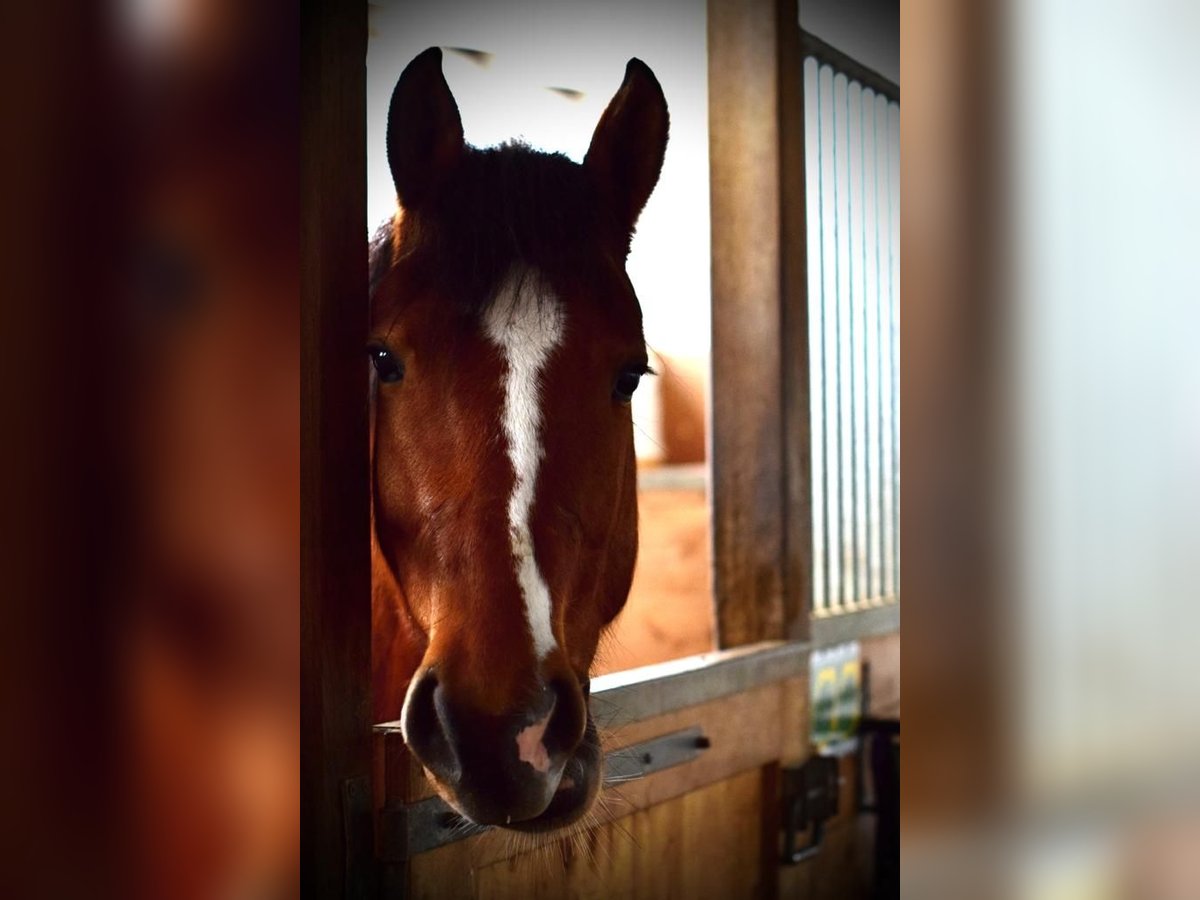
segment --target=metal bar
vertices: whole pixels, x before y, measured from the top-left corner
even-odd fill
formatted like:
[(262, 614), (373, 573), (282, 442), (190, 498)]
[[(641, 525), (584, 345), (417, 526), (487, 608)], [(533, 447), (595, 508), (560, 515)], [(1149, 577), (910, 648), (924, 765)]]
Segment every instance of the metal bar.
[(604, 782), (606, 786), (619, 784), (642, 778), (659, 771), (692, 761), (711, 745), (698, 725), (638, 744), (612, 751), (606, 755)]
[(809, 32), (801, 29), (801, 42), (802, 54), (806, 57), (815, 57), (821, 64), (829, 66), (868, 87), (898, 104), (900, 100), (900, 86)]
[(833, 100), (833, 72), (830, 67), (817, 69), (819, 115), (818, 119), (821, 210), (820, 225), (823, 282), (820, 296), (822, 308), (822, 357), (824, 369), (822, 414), (825, 436), (824, 462), (826, 594), (824, 612), (837, 611), (841, 601), (841, 532), (839, 512), (840, 494), (840, 430), (837, 415), (838, 384), (837, 357), (837, 264), (833, 226), (836, 218), (834, 138), (832, 108)]
[(868, 575), (866, 479), (865, 395), (866, 391), (865, 276), (863, 261), (864, 225), (862, 118), (863, 91), (860, 84), (850, 83), (847, 90), (847, 157), (849, 218), (847, 224), (849, 257), (850, 343), (851, 402), (852, 500), (854, 583), (855, 587), (853, 601), (857, 603), (871, 596)]
[(890, 602), (885, 605), (865, 608), (839, 615), (813, 619), (811, 636), (814, 648), (831, 646), (849, 641), (890, 634), (900, 630), (900, 605), (895, 602)]
[(808, 276), (810, 388), (812, 517), (813, 521), (812, 583), (813, 587), (812, 608), (822, 612), (828, 607), (830, 594), (827, 570), (828, 541), (826, 483), (827, 439), (824, 282), (824, 238), (821, 215), (824, 187), (821, 166), (821, 115), (818, 62), (814, 59), (804, 61), (805, 111), (805, 163), (807, 222), (807, 241), (814, 245), (806, 254)]
[(891, 594), (888, 560), (891, 556), (885, 549), (890, 531), (888, 492), (884, 486), (888, 475), (887, 458), (884, 451), (886, 418), (884, 412), (888, 376), (882, 356), (885, 344), (882, 338), (886, 309), (884, 297), (888, 281), (881, 269), (880, 256), (882, 243), (887, 236), (886, 228), (881, 228), (883, 213), (880, 195), (879, 158), (881, 145), (886, 144), (886, 132), (882, 138), (879, 133), (879, 111), (887, 109), (887, 98), (876, 94), (870, 111), (872, 142), (872, 157), (871, 161), (873, 208), (875, 231), (873, 242), (874, 295), (872, 304), (875, 314), (874, 346), (878, 349), (874, 356), (876, 394), (873, 419), (876, 431), (873, 449), (875, 454), (878, 522), (877, 551), (878, 576), (876, 582), (879, 597)]
[[(491, 827), (477, 825), (459, 815), (440, 797), (435, 796), (407, 806), (387, 808), (381, 811), (380, 854), (386, 862), (399, 862), (421, 853), (483, 833)], [(695, 760), (711, 745), (698, 725), (637, 744), (612, 751), (605, 756), (605, 785), (626, 783)]]
[(837, 409), (840, 455), (838, 473), (840, 543), (841, 595), (838, 609), (844, 609), (852, 605), (856, 598), (854, 543), (855, 529), (853, 504), (854, 451), (853, 442), (852, 307), (849, 227), (851, 219), (849, 188), (850, 180), (848, 143), (849, 139), (849, 81), (844, 74), (835, 71), (833, 79), (833, 117), (835, 177), (834, 187), (835, 211), (833, 226), (836, 259), (837, 303)]
[(872, 91), (863, 93), (861, 113), (863, 149), (862, 175), (864, 203), (863, 263), (865, 290), (864, 365), (867, 389), (863, 408), (866, 423), (867, 493), (868, 558), (869, 582), (867, 596), (873, 598), (883, 596), (882, 579), (882, 520), (881, 493), (882, 471), (879, 450), (880, 357), (879, 324), (878, 231), (878, 210), (877, 206), (875, 104), (879, 96)]
[(881, 292), (880, 300), (881, 314), (879, 353), (882, 367), (881, 426), (881, 451), (883, 463), (884, 535), (883, 548), (884, 570), (883, 592), (885, 596), (895, 596), (897, 589), (894, 535), (897, 521), (897, 508), (894, 475), (894, 399), (897, 389), (892, 361), (894, 286), (893, 281), (893, 251), (895, 240), (890, 163), (891, 134), (889, 126), (890, 106), (884, 97), (876, 103), (876, 132), (882, 131), (882, 136), (877, 145), (876, 176), (879, 181), (881, 232), (880, 262)]
[(890, 255), (892, 271), (889, 309), (890, 315), (890, 343), (892, 374), (892, 448), (891, 470), (894, 504), (892, 536), (893, 544), (892, 552), (895, 577), (895, 595), (899, 598), (900, 590), (900, 489), (900, 384), (899, 351), (900, 257), (899, 249), (900, 229), (900, 127), (898, 106), (888, 106), (889, 143), (889, 191), (894, 201), (890, 207), (892, 245)]

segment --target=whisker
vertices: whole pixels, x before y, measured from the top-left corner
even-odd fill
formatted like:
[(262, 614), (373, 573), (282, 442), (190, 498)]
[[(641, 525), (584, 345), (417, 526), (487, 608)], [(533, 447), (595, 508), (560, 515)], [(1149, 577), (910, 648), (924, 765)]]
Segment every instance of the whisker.
[(666, 447), (661, 442), (656, 439), (639, 424), (635, 421), (633, 421), (633, 427), (637, 429), (646, 439), (657, 447), (665, 455), (667, 451)]
[(698, 408), (704, 409), (706, 401), (702, 395), (698, 395), (689, 382), (677, 374), (674, 367), (667, 362), (668, 358), (647, 343), (647, 348), (663, 362), (662, 371), (652, 373), (666, 380), (670, 380), (675, 384), (681, 387), (683, 391)]
[[(618, 812), (610, 804), (614, 801), (618, 801), (624, 804), (634, 812), (639, 811), (636, 803), (627, 796), (617, 785), (613, 784), (605, 787), (601, 795), (608, 807), (614, 814)], [(624, 812), (623, 815), (628, 815), (630, 812)]]
[(624, 826), (618, 819), (614, 819), (610, 824), (628, 839), (635, 850), (640, 851), (642, 850), (640, 842), (629, 829)]
[[(598, 838), (604, 838), (597, 841), (597, 854), (603, 853), (609, 872), (615, 870), (615, 859), (609, 838), (611, 833), (606, 827), (603, 831), (598, 831)], [(608, 827), (611, 828), (612, 823), (610, 822)]]
[(594, 813), (590, 809), (584, 820), (591, 820), (591, 824), (585, 828), (577, 831), (577, 840), (583, 856), (586, 858), (589, 868), (594, 872), (599, 870), (599, 862), (596, 850), (599, 837), (601, 833)]

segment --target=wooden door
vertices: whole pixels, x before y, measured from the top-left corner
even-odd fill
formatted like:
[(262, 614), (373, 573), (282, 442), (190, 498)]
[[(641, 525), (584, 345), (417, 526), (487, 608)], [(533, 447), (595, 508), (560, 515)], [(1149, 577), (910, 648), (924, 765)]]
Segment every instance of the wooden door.
[[(396, 722), (376, 727), (377, 851), (384, 866), (385, 896), (421, 898), (726, 898), (779, 896), (781, 881), (781, 767), (801, 761), (806, 752), (808, 652), (804, 644), (777, 642), (709, 654), (600, 677), (593, 681), (593, 710), (603, 735), (608, 780), (586, 828), (573, 837), (520, 835), (495, 829), (456, 839), (456, 827), (443, 819), (448, 808), (438, 800), (407, 753)], [(800, 883), (793, 875), (782, 880), (787, 895)], [(676, 744), (671, 754), (658, 753), (673, 740)], [(639, 769), (667, 766), (639, 777)]]

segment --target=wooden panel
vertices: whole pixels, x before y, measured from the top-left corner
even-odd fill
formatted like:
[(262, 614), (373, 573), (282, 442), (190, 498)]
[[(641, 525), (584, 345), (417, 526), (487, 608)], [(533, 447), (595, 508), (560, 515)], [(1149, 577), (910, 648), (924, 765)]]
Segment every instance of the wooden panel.
[(370, 776), (369, 656), (370, 596), (368, 545), (368, 504), (366, 372), (362, 350), (366, 327), (365, 165), (365, 89), (366, 7), (363, 3), (326, 1), (304, 4), (302, 24), (302, 95), (303, 101), (302, 206), (302, 497), (302, 717), (302, 877), (306, 892), (323, 897), (339, 897), (365, 890), (364, 883), (348, 883), (342, 794), (348, 779)]
[(870, 694), (868, 711), (873, 715), (881, 717), (899, 717), (901, 701), (900, 672), (901, 641), (898, 633), (865, 639), (861, 643), (861, 654), (864, 665), (870, 665)]
[(761, 772), (756, 769), (619, 819), (589, 834), (576, 844), (565, 842), (535, 853), (525, 853), (481, 869), (469, 895), (484, 900), (574, 898), (641, 898), (648, 900), (733, 900), (761, 896)]
[(722, 647), (785, 637), (784, 578), (785, 505), (782, 420), (780, 167), (778, 57), (775, 0), (712, 0), (708, 3), (710, 148), (712, 236), (712, 477), (714, 585), (718, 614), (718, 644)]

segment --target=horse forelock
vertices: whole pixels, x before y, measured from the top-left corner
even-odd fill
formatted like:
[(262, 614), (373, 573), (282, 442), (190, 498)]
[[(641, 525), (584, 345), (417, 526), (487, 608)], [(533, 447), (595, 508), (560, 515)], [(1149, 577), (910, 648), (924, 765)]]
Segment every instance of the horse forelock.
[(433, 287), (463, 310), (480, 319), (487, 314), (513, 271), (537, 270), (552, 280), (557, 273), (588, 268), (609, 251), (602, 208), (584, 168), (561, 154), (544, 153), (512, 141), (499, 147), (469, 150), (442, 190), (417, 210), (405, 211), (403, 232), (397, 233), (396, 219), (388, 218), (377, 230), (370, 243), (370, 287), (373, 296), (390, 269), (401, 259), (407, 260), (417, 281)]
[(373, 297), (379, 284), (393, 264), (395, 256), (393, 248), (394, 219), (390, 217), (377, 227), (369, 242), (369, 296)]

